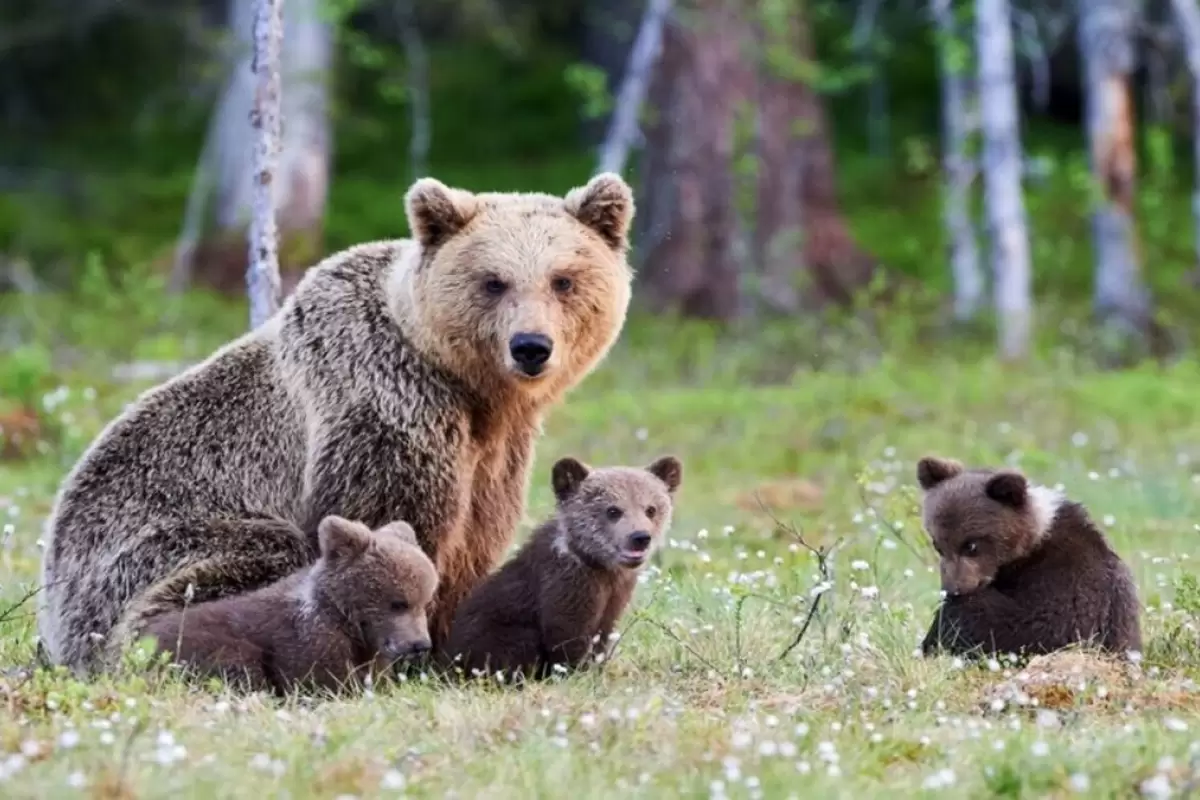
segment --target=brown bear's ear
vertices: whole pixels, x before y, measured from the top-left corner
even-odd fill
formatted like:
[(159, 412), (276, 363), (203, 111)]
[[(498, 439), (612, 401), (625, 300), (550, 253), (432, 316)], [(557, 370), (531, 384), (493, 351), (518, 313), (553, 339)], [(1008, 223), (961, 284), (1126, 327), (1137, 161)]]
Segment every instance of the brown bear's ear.
[(1027, 500), (1028, 492), (1028, 485), (1027, 480), (1023, 474), (1012, 470), (1005, 470), (993, 475), (987, 482), (985, 488), (986, 495), (993, 500), (1007, 506), (1014, 508), (1020, 508), (1024, 506)]
[(378, 534), (393, 536), (408, 544), (415, 546), (420, 546), (414, 529), (409, 523), (402, 521), (395, 521), (379, 529)]
[(590, 472), (590, 468), (575, 458), (565, 457), (555, 463), (552, 470), (552, 486), (556, 498), (560, 503), (570, 498), (578, 489)]
[(678, 489), (682, 479), (682, 464), (678, 458), (669, 455), (661, 457), (646, 467), (647, 471), (659, 478), (666, 485), (668, 493), (672, 494)]
[(436, 248), (467, 225), (478, 211), (478, 203), (474, 195), (463, 190), (453, 189), (433, 178), (422, 178), (412, 184), (405, 196), (405, 204), (410, 228), (413, 236), (424, 249)]
[(628, 249), (628, 232), (634, 213), (634, 201), (632, 188), (616, 173), (605, 172), (595, 176), (584, 186), (573, 189), (564, 197), (564, 205), (568, 213), (598, 234), (610, 248), (623, 254)]
[(345, 560), (361, 554), (369, 547), (371, 533), (364, 525), (334, 515), (323, 518), (318, 527), (318, 538), (321, 557), (331, 561)]
[(927, 491), (941, 483), (960, 474), (964, 471), (964, 466), (958, 461), (931, 456), (926, 456), (919, 461), (917, 467), (917, 476), (920, 487)]

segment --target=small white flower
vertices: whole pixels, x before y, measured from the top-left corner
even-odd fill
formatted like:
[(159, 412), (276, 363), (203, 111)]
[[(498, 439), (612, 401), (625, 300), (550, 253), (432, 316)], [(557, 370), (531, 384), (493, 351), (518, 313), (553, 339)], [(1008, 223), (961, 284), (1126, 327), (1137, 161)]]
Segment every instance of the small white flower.
[(1087, 774), (1081, 773), (1073, 773), (1069, 779), (1069, 785), (1072, 791), (1080, 794), (1087, 792), (1090, 786), (1090, 780)]
[(80, 740), (80, 736), (78, 732), (74, 730), (65, 730), (60, 736), (58, 742), (60, 747), (64, 749), (71, 749), (77, 746)]
[(863, 560), (856, 560), (851, 563), (851, 569), (858, 571), (865, 571), (869, 569), (869, 563)]
[(1164, 718), (1164, 726), (1169, 730), (1173, 732), (1184, 732), (1188, 730), (1188, 724), (1184, 721), (1178, 718), (1173, 717)]
[(1049, 745), (1044, 741), (1039, 740), (1032, 745), (1031, 752), (1035, 757), (1043, 757), (1049, 754)]
[(867, 599), (873, 599), (878, 597), (879, 591), (878, 587), (874, 586), (868, 586), (861, 589), (862, 596)]
[(1165, 775), (1160, 773), (1142, 782), (1139, 788), (1142, 795), (1146, 797), (1155, 798), (1167, 798), (1171, 796), (1172, 790), (1169, 778)]
[(78, 790), (83, 789), (87, 784), (86, 776), (81, 771), (76, 771), (67, 776), (67, 784), (70, 788)]

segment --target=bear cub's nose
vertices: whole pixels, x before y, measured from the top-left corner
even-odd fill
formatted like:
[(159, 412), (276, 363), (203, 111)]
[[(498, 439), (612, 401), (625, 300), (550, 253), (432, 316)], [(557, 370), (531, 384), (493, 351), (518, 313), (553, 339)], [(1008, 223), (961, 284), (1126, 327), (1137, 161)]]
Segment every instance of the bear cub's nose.
[(510, 339), (509, 347), (513, 360), (522, 371), (529, 375), (537, 375), (551, 356), (553, 348), (553, 341), (545, 335), (536, 333), (518, 333)]
[(648, 533), (643, 531), (640, 531), (630, 534), (627, 541), (630, 551), (639, 552), (646, 550), (650, 545), (652, 536)]

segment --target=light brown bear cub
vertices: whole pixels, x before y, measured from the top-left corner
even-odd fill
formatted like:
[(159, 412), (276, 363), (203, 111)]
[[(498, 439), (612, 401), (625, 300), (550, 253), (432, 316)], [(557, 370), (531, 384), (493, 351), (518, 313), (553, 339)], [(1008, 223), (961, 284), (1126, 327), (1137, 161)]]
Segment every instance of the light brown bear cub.
[(146, 630), (162, 648), (173, 653), (176, 661), (207, 675), (218, 675), (235, 684), (285, 693), (297, 687), (335, 690), (369, 670), (386, 671), (394, 662), (428, 652), (431, 646), (426, 615), (439, 581), (432, 563), (419, 546), (412, 527), (397, 521), (374, 532), (360, 523), (329, 515), (318, 528), (320, 557), (313, 565), (258, 590), (200, 604), (152, 618)]
[(917, 477), (924, 492), (923, 521), (940, 556), (942, 586), (946, 596), (923, 643), (923, 652), (1036, 654), (1050, 652), (1077, 643), (1091, 643), (1110, 652), (1140, 651), (1142, 645), (1136, 589), (1132, 574), (1079, 503), (1070, 502), (1055, 490), (1030, 484), (1023, 474), (1013, 469), (968, 469), (953, 460), (927, 457), (918, 462)]
[(682, 464), (673, 456), (663, 456), (645, 468), (615, 467), (592, 469), (573, 458), (563, 458), (553, 466), (552, 477), (557, 513), (539, 528), (516, 555), (468, 596), (457, 612), (443, 660), (468, 675), (503, 673), (506, 678), (544, 678), (556, 669), (582, 667), (598, 648), (603, 651), (618, 619), (626, 609), (636, 585), (638, 570), (644, 565), (670, 526), (674, 495), (682, 480)]

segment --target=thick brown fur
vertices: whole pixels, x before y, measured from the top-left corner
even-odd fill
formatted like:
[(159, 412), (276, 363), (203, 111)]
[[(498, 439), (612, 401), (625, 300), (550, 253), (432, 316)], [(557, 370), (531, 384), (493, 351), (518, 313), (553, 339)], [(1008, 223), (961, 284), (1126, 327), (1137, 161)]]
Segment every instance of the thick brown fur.
[(100, 434), (64, 481), (48, 524), (38, 629), (50, 661), (84, 671), (105, 666), (150, 616), (181, 607), (189, 584), (200, 602), (266, 585), (310, 563), (316, 556), (316, 524), (332, 513), (376, 527), (400, 518), (411, 523), (442, 578), (430, 625), (435, 647), (445, 637), (458, 602), (492, 568), (508, 546), (523, 513), (530, 463), (543, 414), (598, 364), (621, 332), (631, 292), (626, 234), (633, 211), (631, 190), (618, 176), (604, 173), (562, 198), (539, 194), (471, 194), (425, 178), (412, 185), (405, 200), (414, 239), (363, 244), (334, 255), (310, 269), (276, 316), (192, 369), (143, 395)]
[(639, 568), (646, 563), (671, 523), (674, 495), (682, 479), (682, 466), (676, 458), (666, 455), (645, 468), (611, 467), (593, 470), (573, 458), (560, 459), (552, 469), (557, 511), (552, 519), (540, 526), (515, 556), (476, 589), (459, 608), (442, 664), (467, 676), (501, 673), (508, 679), (544, 678), (556, 669), (570, 670), (583, 667), (594, 654), (606, 652), (609, 637), (632, 597)]
[(918, 463), (917, 476), (924, 493), (923, 521), (940, 556), (942, 586), (946, 596), (921, 647), (925, 655), (941, 650), (956, 654), (1045, 653), (1083, 642), (1114, 653), (1141, 650), (1140, 606), (1131, 572), (1081, 506), (1044, 487), (1030, 485), (1024, 474), (1012, 469), (967, 469), (955, 461), (928, 456)]
[(413, 528), (399, 521), (374, 532), (363, 525), (331, 515), (319, 525), (320, 557), (313, 565), (258, 590), (164, 613), (149, 620), (144, 631), (195, 675), (220, 676), (232, 684), (284, 694), (301, 687), (338, 691), (371, 671), (386, 672), (397, 662), (427, 653), (431, 647), (426, 613), (439, 583), (435, 567), (418, 545)]

